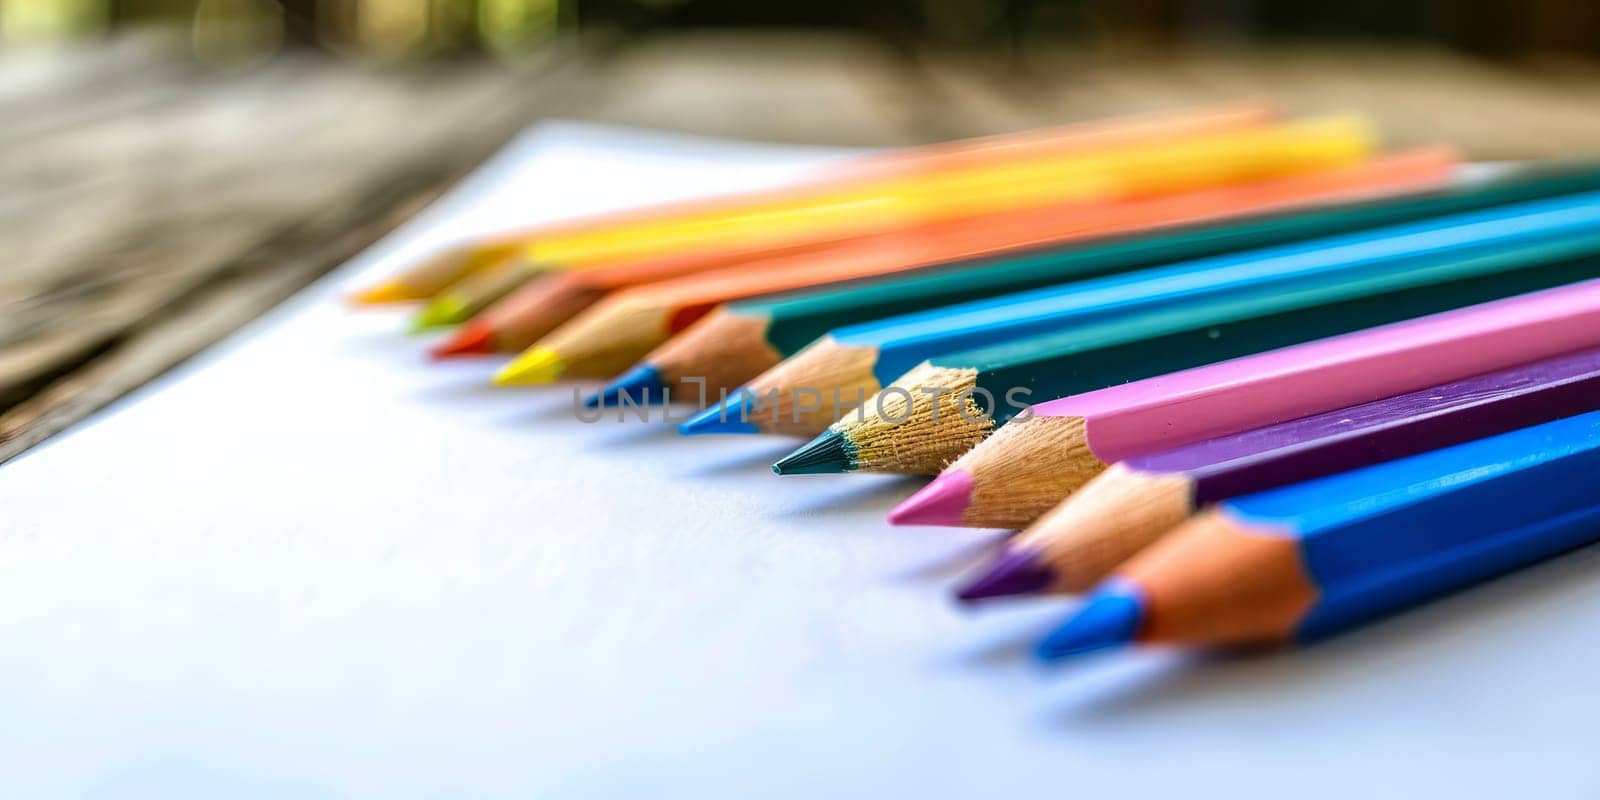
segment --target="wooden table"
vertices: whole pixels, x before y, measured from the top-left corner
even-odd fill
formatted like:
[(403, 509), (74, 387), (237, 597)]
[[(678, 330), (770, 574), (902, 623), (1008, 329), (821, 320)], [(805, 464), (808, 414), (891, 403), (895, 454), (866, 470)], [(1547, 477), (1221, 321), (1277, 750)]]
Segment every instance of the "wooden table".
[(1565, 156), (1600, 149), (1600, 72), (1586, 62), (1507, 68), (1433, 50), (1307, 45), (1271, 50), (1112, 55), (1044, 45), (1017, 53), (930, 52), (845, 35), (695, 33), (623, 42), (595, 38), (561, 41), (524, 63), (452, 62), (377, 70), (310, 53), (287, 54), (247, 74), (221, 75), (186, 61), (170, 37), (146, 33), (80, 49), (0, 55), (0, 229), (6, 261), (0, 272), (0, 462), (8, 460), (197, 352), (361, 250), (533, 120), (561, 117), (774, 141), (886, 146), (989, 133), (1094, 116), (1249, 96), (1274, 97), (1296, 112), (1362, 109), (1379, 118), (1393, 145), (1449, 141), (1482, 160)]

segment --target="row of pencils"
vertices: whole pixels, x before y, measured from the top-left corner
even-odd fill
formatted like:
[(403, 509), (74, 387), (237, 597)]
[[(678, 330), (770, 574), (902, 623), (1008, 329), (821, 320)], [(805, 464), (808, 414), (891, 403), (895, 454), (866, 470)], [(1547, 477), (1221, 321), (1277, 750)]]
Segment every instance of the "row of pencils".
[(1371, 124), (1357, 115), (1290, 121), (1268, 104), (1246, 101), (885, 152), (849, 160), (804, 183), (528, 228), (455, 247), (355, 296), (363, 305), (421, 301), (418, 328), (456, 327), (432, 351), (437, 358), (514, 353), (495, 380), (513, 386), (587, 377), (610, 380), (586, 405), (625, 416), (665, 402), (701, 405), (681, 432), (813, 437), (772, 467), (780, 475), (869, 472), (936, 476), (889, 515), (891, 524), (1021, 529), (956, 592), (967, 603), (1043, 593), (1086, 594), (1085, 602), (1038, 649), (1049, 659), (1138, 641), (1220, 646), (1313, 640), (1600, 539), (1600, 329), (1600, 164), (1568, 163), (1469, 169), (1448, 146), (1380, 153)]

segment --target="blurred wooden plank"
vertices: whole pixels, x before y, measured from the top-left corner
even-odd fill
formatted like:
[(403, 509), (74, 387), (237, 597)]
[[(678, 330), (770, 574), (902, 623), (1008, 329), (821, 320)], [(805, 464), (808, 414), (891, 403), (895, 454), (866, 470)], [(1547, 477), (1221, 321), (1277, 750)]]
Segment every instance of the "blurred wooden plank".
[[(0, 410), (0, 461), (10, 458), (185, 359), (348, 257), (393, 224), (394, 186), (410, 186), (407, 195), (430, 194), (538, 116), (651, 125), (703, 133), (852, 144), (891, 144), (922, 139), (893, 112), (904, 72), (889, 51), (857, 40), (779, 45), (738, 37), (728, 41), (641, 41), (621, 49), (593, 43), (548, 57), (545, 65), (511, 70), (488, 64), (433, 65), (422, 70), (374, 73), (312, 56), (289, 56), (249, 75), (221, 78), (183, 69), (151, 69), (118, 90), (154, 99), (109, 106), (99, 91), (67, 92), (54, 99), (54, 125), (10, 132), (27, 147), (27, 158), (0, 153), (0, 185), (22, 190), (0, 199), (0, 239), (6, 242), (15, 266), (0, 276)], [(801, 57), (829, 51), (831, 69), (799, 70)], [(745, 92), (722, 92), (729, 68), (744, 76)], [(15, 106), (40, 103), (41, 92), (11, 92)], [(795, 122), (808, 115), (822, 122), (807, 127)]]
[(603, 63), (596, 91), (576, 112), (585, 120), (664, 129), (688, 133), (776, 142), (857, 146), (899, 145), (923, 140), (914, 120), (919, 101), (905, 57), (883, 44), (856, 35), (806, 32), (754, 33), (693, 32), (644, 38), (627, 44)]
[(1305, 44), (1252, 49), (1214, 48), (1102, 52), (1064, 43), (1032, 42), (1024, 52), (1011, 54), (933, 53), (926, 59), (965, 81), (982, 81), (996, 97), (1008, 96), (1018, 105), (1032, 107), (1040, 121), (1056, 121), (1250, 97), (1271, 98), (1296, 114), (1359, 110), (1376, 118), (1391, 146), (1453, 142), (1479, 160), (1546, 158), (1595, 152), (1600, 141), (1600, 109), (1583, 79), (1555, 82), (1527, 72), (1435, 48), (1331, 44)]
[(395, 223), (395, 205), (438, 190), (489, 154), (541, 111), (559, 112), (583, 86), (577, 58), (555, 53), (542, 65), (514, 71), (480, 63), (405, 73), (369, 74), (320, 58), (293, 57), (244, 78), (217, 79), (150, 114), (140, 109), (84, 125), (66, 126), (29, 142), (25, 156), (0, 153), (0, 185), (24, 188), (25, 204), (0, 208), (0, 235), (13, 265), (0, 280), (0, 409), (0, 460), (8, 458), (141, 384), (252, 318), (351, 255)]
[(122, 332), (130, 341), (56, 380), (0, 416), (0, 465), (179, 364), (286, 299), (337, 264), (349, 259), (386, 233), (442, 190), (450, 177), (423, 169), (403, 182), (340, 213), (306, 221), (307, 225), (271, 238), (259, 249), (242, 255), (221, 277), (196, 288), (161, 314), (141, 317), (138, 325)]
[(0, 237), (9, 261), (0, 274), (0, 462), (21, 452), (189, 357), (344, 260), (398, 221), (400, 208), (433, 194), (531, 120), (559, 117), (770, 141), (866, 146), (901, 145), (1251, 96), (1274, 98), (1296, 113), (1360, 109), (1378, 118), (1391, 145), (1455, 141), (1479, 159), (1531, 158), (1592, 153), (1600, 139), (1600, 68), (1587, 61), (1508, 68), (1437, 50), (1317, 45), (1259, 50), (1195, 49), (1106, 52), (1031, 40), (1006, 53), (906, 48), (841, 33), (675, 33), (628, 41), (564, 42), (528, 68), (461, 63), (410, 70), (367, 71), (306, 54), (285, 57), (247, 75), (219, 76), (172, 58), (171, 43), (137, 37), (59, 55), (0, 54)]

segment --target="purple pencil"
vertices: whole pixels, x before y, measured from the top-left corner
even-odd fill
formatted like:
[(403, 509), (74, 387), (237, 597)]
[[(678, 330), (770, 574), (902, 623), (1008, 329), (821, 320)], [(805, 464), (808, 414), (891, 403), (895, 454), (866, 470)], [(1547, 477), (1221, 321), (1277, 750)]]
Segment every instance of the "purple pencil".
[(1322, 414), (1255, 429), (1117, 463), (1085, 485), (1008, 544), (1004, 553), (976, 580), (958, 593), (967, 601), (1010, 595), (1087, 590), (1123, 562), (1205, 507), (1222, 500), (1482, 438), (1600, 408), (1600, 349), (1590, 349)]

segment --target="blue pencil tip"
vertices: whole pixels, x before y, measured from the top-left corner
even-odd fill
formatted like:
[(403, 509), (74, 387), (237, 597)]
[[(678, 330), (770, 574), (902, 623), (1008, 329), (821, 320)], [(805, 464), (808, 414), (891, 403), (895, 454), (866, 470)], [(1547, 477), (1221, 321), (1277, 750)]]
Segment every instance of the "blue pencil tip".
[(634, 405), (651, 405), (664, 403), (666, 398), (666, 388), (659, 372), (653, 365), (641, 364), (632, 368), (585, 401), (585, 406), (589, 408), (621, 406), (625, 401)]
[(737, 398), (730, 398), (727, 403), (709, 408), (697, 414), (679, 426), (679, 433), (685, 435), (720, 434), (756, 434), (760, 431), (753, 425), (744, 421), (742, 406)]
[(1143, 605), (1137, 594), (1121, 586), (1111, 586), (1097, 591), (1088, 597), (1077, 614), (1044, 638), (1037, 647), (1037, 655), (1043, 661), (1054, 661), (1085, 653), (1129, 643), (1136, 638), (1143, 616)]

